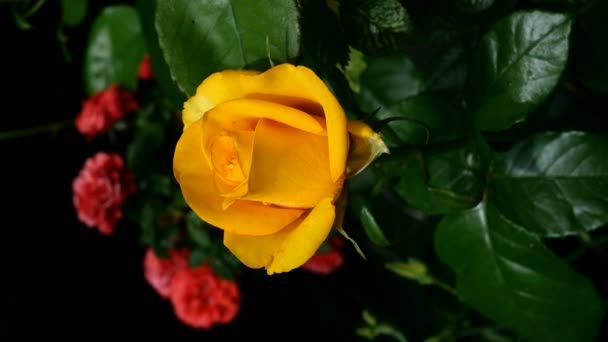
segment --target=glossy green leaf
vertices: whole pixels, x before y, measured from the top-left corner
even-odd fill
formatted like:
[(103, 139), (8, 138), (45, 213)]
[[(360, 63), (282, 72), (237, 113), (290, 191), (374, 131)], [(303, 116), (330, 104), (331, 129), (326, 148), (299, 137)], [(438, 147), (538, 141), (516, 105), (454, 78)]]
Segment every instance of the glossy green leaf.
[(72, 27), (76, 26), (80, 24), (84, 18), (87, 12), (88, 4), (88, 0), (61, 0), (62, 13), (63, 23), (68, 26)]
[(553, 342), (594, 341), (603, 313), (601, 299), (590, 281), (577, 273), (542, 244), (537, 237), (504, 218), (491, 203), (482, 203), (475, 208), (448, 216), (441, 221), (436, 232), (435, 243), (438, 256), (456, 272), (456, 290), (461, 299), (500, 325), (510, 328), (530, 341)]
[(608, 223), (608, 154), (608, 137), (579, 132), (567, 132), (565, 133), (547, 133), (538, 135), (517, 145), (505, 154), (505, 164), (498, 170), (491, 183), (492, 189), (490, 195), (500, 211), (511, 220), (525, 227), (530, 231), (541, 236), (558, 237), (595, 229)]
[(466, 60), (465, 49), (456, 43), (455, 46), (449, 46), (434, 52), (432, 57), (428, 59), (428, 63), (421, 68), (423, 83), (423, 88), (425, 93), (435, 93), (439, 92), (448, 94), (453, 93), (459, 94), (464, 86), (466, 81), (468, 67)]
[(368, 55), (384, 55), (404, 51), (406, 46), (406, 42), (411, 24), (406, 8), (397, 0), (353, 0), (340, 2), (340, 15), (345, 31), (349, 33), (347, 36), (350, 45)]
[(295, 58), (299, 53), (300, 39), (298, 10), (295, 0), (261, 0), (257, 1), (239, 0), (218, 0), (214, 1), (194, 0), (175, 0), (173, 1), (159, 1), (157, 5), (156, 26), (161, 46), (173, 77), (182, 91), (188, 96), (192, 96), (200, 83), (212, 73), (226, 69), (245, 68), (264, 70), (271, 66), (269, 58), (276, 64), (289, 61)]
[(107, 6), (95, 20), (90, 31), (84, 59), (84, 78), (86, 90), (90, 94), (103, 90), (112, 84), (118, 83), (123, 87), (132, 91), (136, 89), (138, 68), (145, 52), (144, 41), (138, 14), (133, 7), (125, 5)]
[(422, 88), (422, 83), (420, 74), (411, 60), (406, 55), (401, 54), (379, 57), (366, 57), (367, 68), (360, 75), (359, 81), (360, 85), (360, 91), (356, 98), (358, 104), (363, 111), (370, 113), (380, 108), (384, 108), (397, 103), (411, 96), (418, 95)]
[(476, 126), (481, 130), (494, 131), (505, 129), (517, 122), (524, 120), (531, 111), (537, 108), (554, 89), (559, 80), (568, 60), (571, 19), (563, 14), (538, 11), (519, 11), (501, 20), (484, 36), (474, 52), (468, 88), (467, 101), (469, 108), (474, 114)]
[(181, 92), (173, 80), (158, 41), (158, 36), (155, 25), (156, 1), (144, 0), (138, 0), (136, 3), (141, 23), (146, 45), (146, 49), (150, 56), (154, 76), (161, 88), (164, 99), (168, 109), (172, 111), (177, 111), (181, 110), (186, 97)]
[(382, 132), (387, 129), (392, 130), (398, 141), (388, 138), (386, 142), (389, 146), (397, 146), (402, 143), (406, 143), (412, 145), (423, 145), (450, 141), (464, 136), (466, 131), (464, 125), (463, 114), (454, 108), (451, 104), (439, 97), (427, 96), (413, 96), (385, 108), (380, 109), (374, 118), (388, 121)]
[(454, 147), (449, 147), (431, 152), (417, 153), (406, 161), (406, 166), (398, 183), (395, 188), (397, 192), (403, 199), (414, 207), (430, 215), (443, 214), (475, 206), (480, 201), (484, 186), (484, 175), (480, 152), (472, 146), (463, 145)]
[(379, 225), (376, 221), (371, 211), (368, 207), (364, 205), (361, 209), (360, 217), (362, 225), (369, 239), (375, 244), (381, 246), (388, 246), (390, 243), (386, 238)]

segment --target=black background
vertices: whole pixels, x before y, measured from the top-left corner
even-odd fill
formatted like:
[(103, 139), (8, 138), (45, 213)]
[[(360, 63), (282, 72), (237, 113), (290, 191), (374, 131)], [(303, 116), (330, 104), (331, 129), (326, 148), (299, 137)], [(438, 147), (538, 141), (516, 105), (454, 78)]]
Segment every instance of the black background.
[[(282, 340), (334, 335), (349, 339), (360, 319), (360, 312), (353, 300), (350, 283), (357, 275), (346, 275), (347, 270), (339, 270), (328, 279), (302, 271), (267, 278), (264, 273), (249, 273), (239, 281), (243, 299), (240, 314), (232, 324), (215, 328), (209, 332), (194, 330), (175, 319), (170, 303), (160, 298), (143, 278), (141, 261), (145, 250), (137, 243), (137, 228), (121, 221), (113, 236), (103, 236), (93, 229), (88, 229), (78, 221), (72, 203), (71, 183), (85, 160), (100, 148), (97, 142), (86, 142), (71, 125), (55, 134), (46, 133), (10, 140), (0, 140), (1, 195), (0, 250), (0, 337), (49, 336), (65, 336), (94, 337), (98, 336), (169, 337), (175, 340), (222, 340), (240, 336)], [(65, 30), (73, 62), (66, 62), (57, 39), (57, 30), (61, 17), (59, 1), (48, 1), (30, 20), (34, 28), (28, 31), (18, 30), (11, 15), (9, 3), (0, 2), (1, 80), (0, 131), (16, 130), (75, 118), (85, 97), (81, 76), (82, 60), (88, 29), (101, 4), (93, 0), (85, 21), (77, 28)]]

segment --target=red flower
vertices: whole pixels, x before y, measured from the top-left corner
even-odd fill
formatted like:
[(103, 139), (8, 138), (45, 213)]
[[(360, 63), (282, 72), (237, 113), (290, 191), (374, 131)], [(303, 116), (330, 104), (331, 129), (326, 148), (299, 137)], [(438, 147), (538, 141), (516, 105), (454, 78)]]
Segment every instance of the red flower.
[(342, 255), (339, 250), (343, 246), (343, 241), (340, 237), (335, 237), (330, 240), (331, 251), (316, 254), (307, 261), (301, 268), (310, 271), (314, 273), (325, 275), (329, 274), (337, 269), (342, 266), (344, 261)]
[(146, 253), (144, 259), (144, 277), (148, 282), (159, 294), (162, 298), (169, 298), (171, 294), (171, 280), (176, 272), (181, 269), (187, 267), (187, 259), (189, 254), (187, 250), (170, 250), (168, 259), (159, 258), (154, 252), (152, 248), (149, 248)]
[(150, 56), (149, 54), (145, 54), (144, 57), (141, 62), (138, 69), (138, 78), (142, 80), (150, 80), (154, 78)]
[(76, 126), (79, 132), (90, 139), (100, 134), (105, 132), (117, 121), (123, 118), (126, 114), (139, 108), (139, 105), (134, 96), (130, 93), (122, 89), (117, 85), (113, 85), (102, 91), (93, 95), (83, 103), (82, 109), (76, 119)]
[(208, 265), (204, 265), (195, 269), (183, 268), (174, 275), (171, 284), (172, 289), (171, 294), (171, 301), (174, 307), (176, 316), (184, 323), (196, 328), (208, 329), (218, 323), (227, 323), (232, 321), (236, 317), (240, 304), (240, 295), (238, 287), (234, 282), (219, 278)]
[(123, 160), (120, 155), (111, 153), (99, 152), (87, 160), (79, 174), (72, 184), (73, 196), (73, 203), (76, 209), (79, 220), (89, 227), (97, 227), (102, 234), (109, 235), (113, 233), (115, 224), (122, 216), (122, 206), (129, 194), (135, 191), (135, 185), (132, 174), (125, 169)]

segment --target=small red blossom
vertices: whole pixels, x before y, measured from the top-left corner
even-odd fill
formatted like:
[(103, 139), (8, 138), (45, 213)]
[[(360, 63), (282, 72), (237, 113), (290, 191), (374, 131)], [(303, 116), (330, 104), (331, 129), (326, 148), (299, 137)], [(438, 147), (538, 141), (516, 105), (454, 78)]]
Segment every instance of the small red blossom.
[(144, 277), (153, 288), (158, 292), (161, 297), (169, 299), (171, 292), (171, 281), (176, 272), (181, 269), (187, 267), (187, 261), (189, 253), (187, 250), (173, 250), (169, 251), (169, 258), (159, 258), (154, 252), (152, 248), (149, 248), (146, 252), (144, 259)]
[(340, 251), (343, 244), (343, 240), (337, 236), (330, 239), (329, 244), (331, 248), (331, 251), (316, 254), (307, 261), (301, 268), (317, 274), (326, 275), (331, 273), (342, 266), (344, 262), (343, 257)]
[(76, 127), (80, 133), (90, 139), (109, 130), (115, 122), (123, 118), (126, 114), (139, 108), (139, 104), (135, 99), (134, 95), (115, 84), (102, 91), (93, 95), (83, 103), (82, 109), (76, 119)]
[(207, 264), (194, 269), (188, 268), (183, 268), (174, 275), (171, 284), (172, 289), (171, 294), (171, 301), (173, 305), (176, 316), (183, 322), (195, 328), (205, 329), (209, 329), (216, 324), (221, 323), (230, 323), (236, 316), (240, 306), (240, 295), (237, 283), (219, 278)]
[(150, 56), (150, 55), (146, 53), (143, 58), (139, 65), (138, 72), (138, 78), (142, 80), (150, 80), (154, 78)]
[(122, 207), (129, 194), (134, 192), (136, 188), (132, 173), (125, 169), (123, 159), (119, 154), (99, 152), (93, 156), (87, 159), (79, 174), (72, 183), (73, 197), (73, 203), (76, 209), (79, 220), (89, 227), (97, 227), (102, 234), (109, 235), (113, 233), (116, 222), (123, 216)]

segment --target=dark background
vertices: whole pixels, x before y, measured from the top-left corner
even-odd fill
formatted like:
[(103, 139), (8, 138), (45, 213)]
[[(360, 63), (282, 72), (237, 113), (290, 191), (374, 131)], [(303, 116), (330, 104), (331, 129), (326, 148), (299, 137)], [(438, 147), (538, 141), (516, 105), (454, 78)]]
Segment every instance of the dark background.
[[(144, 248), (137, 243), (137, 228), (121, 221), (113, 236), (103, 236), (93, 229), (88, 229), (78, 221), (72, 203), (71, 183), (86, 159), (100, 148), (97, 142), (86, 142), (70, 124), (56, 133), (43, 133), (10, 140), (0, 140), (0, 192), (2, 196), (0, 230), (0, 337), (69, 336), (89, 337), (100, 336), (170, 337), (175, 340), (220, 340), (241, 336), (280, 340), (319, 337), (330, 335), (348, 337), (360, 322), (360, 311), (353, 301), (352, 293), (357, 275), (347, 270), (339, 270), (328, 279), (299, 270), (287, 276), (266, 277), (263, 272), (249, 272), (239, 280), (243, 299), (239, 316), (232, 324), (215, 328), (209, 332), (193, 330), (175, 319), (170, 302), (160, 298), (143, 278), (142, 267)], [(8, 2), (0, 2), (0, 21), (2, 82), (0, 114), (0, 131), (16, 130), (75, 118), (85, 97), (81, 75), (81, 64), (89, 26), (100, 7), (90, 7), (84, 22), (78, 27), (64, 31), (68, 38), (67, 47), (72, 56), (72, 62), (67, 62), (56, 36), (61, 18), (60, 1), (48, 1), (29, 21), (34, 27), (27, 32), (16, 27)], [(90, 1), (90, 6), (101, 6), (99, 1)]]

